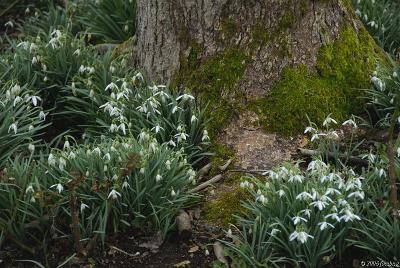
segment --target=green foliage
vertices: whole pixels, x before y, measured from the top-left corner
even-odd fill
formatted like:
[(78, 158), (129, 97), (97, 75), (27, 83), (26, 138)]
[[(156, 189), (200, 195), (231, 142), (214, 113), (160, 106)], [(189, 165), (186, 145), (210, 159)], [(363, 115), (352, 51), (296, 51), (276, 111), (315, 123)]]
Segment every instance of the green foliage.
[[(169, 150), (166, 144), (151, 144), (147, 142), (137, 143), (132, 137), (104, 141), (98, 144), (92, 144), (70, 147), (66, 140), (63, 150), (53, 149), (46, 160), (43, 155), (38, 162), (17, 158), (11, 162), (1, 180), (0, 230), (3, 235), (12, 237), (22, 243), (29, 242), (33, 236), (39, 242), (47, 234), (46, 230), (51, 224), (52, 236), (59, 236), (69, 232), (69, 224), (74, 225), (72, 214), (77, 213), (79, 220), (79, 227), (83, 241), (99, 236), (103, 240), (108, 233), (115, 232), (131, 227), (152, 231), (160, 230), (164, 236), (174, 223), (174, 217), (180, 209), (193, 201), (194, 196), (186, 193), (185, 189), (193, 180), (193, 171), (184, 160), (184, 155)], [(35, 230), (39, 230), (39, 238)], [(71, 201), (75, 204), (71, 208)]]
[(94, 38), (96, 43), (102, 42), (109, 43), (121, 43), (134, 36), (136, 29), (135, 23), (136, 21), (136, 0), (99, 0), (95, 1), (84, 1), (82, 5), (79, 8), (77, 19), (87, 30)]
[(242, 182), (241, 186), (249, 189), (253, 199), (248, 201), (243, 205), (246, 209), (243, 215), (239, 218), (239, 222), (243, 229), (239, 234), (232, 236), (234, 243), (224, 243), (231, 248), (231, 254), (245, 261), (249, 267), (261, 267), (277, 265), (277, 261), (291, 263), (296, 266), (319, 267), (331, 261), (335, 255), (343, 252), (348, 229), (353, 222), (361, 219), (355, 212), (357, 208), (357, 203), (365, 197), (362, 188), (362, 177), (356, 175), (352, 169), (336, 171), (320, 160), (314, 160), (308, 166), (307, 171), (302, 171), (299, 166), (286, 165), (269, 172), (268, 181), (255, 179)]
[(381, 47), (386, 51), (392, 54), (393, 56), (398, 58), (400, 55), (400, 6), (398, 2), (390, 0), (353, 0), (353, 5), (356, 10), (356, 13), (364, 23), (368, 30)]
[(363, 110), (363, 101), (359, 98), (360, 92), (354, 89), (367, 86), (370, 73), (374, 70), (379, 57), (383, 57), (368, 34), (362, 30), (357, 34), (349, 27), (344, 27), (338, 40), (331, 44), (322, 47), (318, 53), (317, 74), (309, 70), (304, 65), (297, 68), (288, 68), (283, 71), (281, 79), (268, 96), (254, 101), (249, 107), (259, 114), (262, 122), (266, 128), (287, 135), (296, 134), (303, 130), (307, 122), (307, 116), (314, 122), (322, 122), (328, 114), (340, 120)]

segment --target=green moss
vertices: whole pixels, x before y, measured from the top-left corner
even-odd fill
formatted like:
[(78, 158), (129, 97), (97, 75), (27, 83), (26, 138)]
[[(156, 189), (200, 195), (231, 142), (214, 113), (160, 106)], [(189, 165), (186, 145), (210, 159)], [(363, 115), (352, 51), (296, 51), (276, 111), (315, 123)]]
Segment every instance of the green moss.
[(232, 38), (238, 32), (239, 26), (236, 21), (230, 18), (226, 18), (221, 20), (221, 30), (220, 32), (222, 41), (223, 40), (228, 40)]
[(251, 197), (251, 195), (245, 190), (238, 187), (230, 192), (221, 193), (217, 199), (206, 203), (204, 210), (205, 212), (205, 218), (209, 221), (215, 224), (225, 227), (229, 226), (230, 223), (235, 224), (235, 219), (234, 215), (237, 215), (245, 211), (241, 203), (243, 201)]
[(264, 45), (268, 43), (270, 41), (271, 37), (268, 31), (265, 27), (263, 23), (260, 22), (254, 25), (252, 32), (252, 41), (251, 46), (253, 49)]
[(215, 136), (227, 123), (231, 116), (241, 107), (237, 100), (242, 99), (241, 93), (235, 90), (236, 84), (243, 75), (249, 58), (245, 53), (237, 49), (227, 49), (220, 53), (201, 62), (199, 60), (198, 54), (200, 50), (198, 47), (193, 47), (189, 55), (188, 59), (184, 61), (180, 72), (175, 83), (184, 85), (198, 96), (200, 103), (204, 106), (208, 103), (208, 107), (206, 112), (211, 119), (208, 128), (211, 136)]
[(358, 34), (351, 28), (346, 26), (342, 29), (339, 39), (333, 43), (322, 47), (319, 52), (316, 69), (317, 73), (312, 72), (304, 66), (296, 68), (287, 68), (283, 72), (280, 80), (267, 97), (257, 100), (250, 104), (250, 108), (259, 114), (263, 125), (268, 129), (282, 134), (291, 135), (301, 132), (308, 123), (307, 114), (314, 123), (321, 123), (328, 114), (339, 120), (346, 118), (352, 113), (357, 113), (363, 110), (363, 101), (360, 97), (361, 91), (356, 88), (365, 88), (369, 83), (369, 77), (376, 66), (377, 59), (384, 57), (372, 39), (363, 28)]

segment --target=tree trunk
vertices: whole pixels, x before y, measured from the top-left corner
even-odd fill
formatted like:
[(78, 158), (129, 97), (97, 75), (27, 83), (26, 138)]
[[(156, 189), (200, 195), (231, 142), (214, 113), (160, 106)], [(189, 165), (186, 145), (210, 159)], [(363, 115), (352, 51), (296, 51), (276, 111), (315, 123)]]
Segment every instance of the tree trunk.
[[(340, 37), (345, 26), (357, 35), (363, 28), (346, 0), (173, 0), (138, 0), (137, 29), (134, 51), (135, 65), (145, 73), (150, 80), (161, 83), (189, 89), (200, 97), (203, 103), (210, 102), (211, 114), (215, 123), (212, 128), (218, 129), (219, 139), (225, 144), (233, 146), (242, 168), (265, 168), (266, 157), (270, 140), (280, 143), (279, 138), (264, 131), (266, 125), (263, 119), (265, 114), (264, 107), (260, 101), (269, 96), (270, 92), (282, 78), (283, 72), (289, 68), (306, 68), (306, 77), (325, 75), (322, 83), (319, 79), (317, 84), (330, 85), (337, 78), (341, 81), (336, 85), (358, 87), (356, 83), (344, 81), (341, 74), (332, 76), (331, 72), (337, 68), (335, 55), (325, 55), (332, 65), (320, 67), (318, 61), (321, 48), (335, 43)], [(367, 79), (372, 65), (368, 54), (360, 59), (364, 66), (354, 76), (360, 75)], [(350, 48), (346, 56), (340, 59), (345, 66), (349, 65), (346, 58), (365, 47), (360, 42), (371, 42), (359, 39), (356, 43), (358, 47)], [(289, 153), (283, 148), (291, 148), (297, 145), (289, 141), (280, 146), (284, 154)], [(266, 118), (270, 120), (287, 120), (279, 115)], [(363, 54), (371, 52), (364, 49)], [(321, 102), (315, 105), (327, 105)], [(323, 108), (329, 113), (330, 108)], [(290, 114), (298, 113), (295, 109)], [(338, 96), (338, 101), (344, 96)], [(314, 85), (310, 80), (308, 84)], [(299, 86), (295, 85), (293, 91)], [(339, 47), (338, 51), (344, 50)], [(355, 69), (350, 66), (349, 70)]]

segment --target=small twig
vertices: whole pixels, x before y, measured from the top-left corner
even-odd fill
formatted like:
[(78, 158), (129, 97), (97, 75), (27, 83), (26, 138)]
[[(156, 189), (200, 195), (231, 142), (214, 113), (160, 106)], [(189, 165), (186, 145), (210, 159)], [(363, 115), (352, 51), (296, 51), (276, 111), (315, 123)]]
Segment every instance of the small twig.
[(271, 170), (255, 170), (239, 169), (233, 169), (231, 170), (226, 171), (229, 172), (233, 172), (242, 173), (246, 173), (258, 175), (265, 175), (266, 171), (267, 172)]
[(206, 188), (212, 184), (217, 182), (221, 180), (222, 179), (222, 175), (220, 174), (218, 175), (217, 175), (211, 179), (203, 183), (188, 191), (190, 193), (195, 193), (200, 191)]
[(111, 246), (109, 247), (119, 252), (131, 257), (137, 257), (137, 256), (141, 254), (138, 252), (134, 254), (129, 253), (121, 249), (114, 246)]
[(230, 159), (223, 165), (218, 167), (222, 172), (226, 170), (232, 162), (232, 159)]
[(210, 170), (212, 166), (212, 165), (213, 164), (209, 163), (203, 167), (198, 171), (198, 175), (201, 176), (206, 175)]

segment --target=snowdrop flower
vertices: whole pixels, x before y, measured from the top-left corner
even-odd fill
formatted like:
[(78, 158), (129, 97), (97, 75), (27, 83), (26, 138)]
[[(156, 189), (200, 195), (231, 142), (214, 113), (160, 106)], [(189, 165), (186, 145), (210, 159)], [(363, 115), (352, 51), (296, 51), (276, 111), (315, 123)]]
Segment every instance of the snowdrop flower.
[(7, 27), (13, 28), (14, 26), (13, 22), (11, 21), (9, 21), (5, 23), (4, 26)]
[(156, 126), (151, 129), (151, 131), (155, 131), (156, 135), (159, 131), (160, 133), (160, 130), (164, 130), (164, 128), (163, 128), (157, 124)]
[(106, 86), (105, 91), (109, 90), (109, 89), (113, 90), (114, 89), (118, 89), (118, 86), (114, 83), (112, 82)]
[(68, 140), (66, 140), (63, 146), (63, 148), (64, 150), (69, 148), (70, 146), (70, 144)]
[(130, 186), (128, 182), (126, 181), (124, 181), (122, 185), (122, 189), (129, 188), (130, 188)]
[(320, 230), (322, 231), (328, 228), (329, 227), (333, 228), (335, 227), (331, 224), (325, 221), (323, 222), (321, 222), (316, 225), (320, 226)]
[(30, 185), (26, 188), (26, 191), (24, 191), (28, 194), (29, 193), (34, 193), (35, 192), (33, 187), (34, 186)]
[(66, 160), (64, 158), (60, 157), (59, 160), (59, 168), (60, 170), (64, 170), (64, 169), (66, 165)]
[(354, 220), (361, 220), (361, 218), (353, 213), (351, 210), (347, 209), (344, 210), (345, 215), (344, 215), (339, 219), (343, 220), (342, 219), (346, 222), (350, 221), (351, 223)]
[(328, 204), (328, 203), (321, 200), (318, 200), (311, 203), (311, 205), (314, 205), (312, 206), (317, 207), (321, 212)]
[(168, 170), (172, 169), (171, 168), (171, 164), (170, 160), (167, 160), (165, 163), (167, 171)]
[(281, 189), (277, 191), (277, 193), (279, 197), (283, 197), (285, 195), (285, 191)]
[(87, 208), (89, 208), (89, 206), (83, 203), (81, 203), (80, 208), (81, 213), (83, 213), (83, 211)]
[(173, 188), (171, 191), (171, 196), (174, 197), (176, 196), (176, 193)]
[(210, 137), (208, 135), (208, 131), (207, 130), (203, 130), (202, 142), (210, 140)]
[(101, 155), (101, 151), (99, 147), (95, 147), (97, 148), (94, 148), (92, 152), (95, 153), (97, 153), (99, 157)]
[(297, 224), (301, 223), (301, 221), (307, 222), (308, 221), (304, 218), (299, 216), (294, 216), (296, 217), (292, 217), (292, 222), (293, 220), (294, 225), (299, 225)]
[(118, 126), (116, 124), (112, 123), (110, 126), (109, 130), (112, 134), (113, 133), (118, 130)]
[(356, 128), (358, 127), (354, 120), (350, 119), (345, 121), (341, 124), (344, 126), (349, 125), (355, 128)]
[(309, 126), (309, 127), (306, 128), (304, 132), (304, 134), (311, 132), (310, 133), (316, 132), (316, 128), (315, 130), (314, 128)]
[(29, 150), (32, 154), (35, 150), (35, 145), (33, 144), (29, 144), (28, 147)]
[(37, 63), (38, 61), (38, 59), (35, 55), (32, 59), (31, 64), (33, 65)]
[(11, 124), (8, 129), (8, 132), (9, 134), (12, 129), (15, 135), (16, 133), (17, 135), (18, 128), (17, 126), (18, 122), (15, 122)]
[(194, 100), (195, 99), (192, 95), (188, 94), (184, 94), (176, 98), (177, 101), (181, 99), (184, 101), (190, 100)]
[(72, 151), (71, 151), (68, 156), (68, 159), (75, 159), (76, 158), (76, 154)]
[(397, 150), (397, 156), (400, 157), (400, 147), (398, 147)]
[(348, 197), (349, 198), (353, 197), (358, 198), (361, 200), (363, 200), (365, 197), (365, 195), (363, 191), (356, 191), (354, 192), (349, 194)]
[(159, 174), (157, 174), (156, 177), (156, 182), (160, 182), (162, 180), (162, 176)]
[(114, 189), (109, 193), (108, 198), (109, 199), (110, 197), (115, 200), (116, 199), (122, 195)]
[(82, 65), (78, 68), (80, 69), (77, 71), (81, 74), (82, 74), (86, 71), (86, 67)]
[(233, 234), (232, 235), (232, 230), (229, 228), (226, 235), (228, 238), (231, 238)]
[(126, 127), (124, 123), (121, 123), (118, 127), (118, 129), (122, 129), (121, 130), (125, 136), (126, 134)]
[(194, 115), (192, 115), (191, 120), (191, 122), (192, 124), (198, 120), (198, 118)]
[(397, 72), (393, 72), (392, 76), (394, 77), (392, 78), (397, 78), (398, 77), (398, 73)]
[(289, 240), (292, 241), (296, 239), (297, 239), (297, 241), (302, 243), (303, 245), (306, 241), (307, 243), (308, 238), (309, 238), (313, 239), (314, 237), (310, 235), (303, 231), (299, 232), (295, 231), (289, 236)]
[(50, 153), (48, 157), (48, 163), (50, 166), (54, 166), (56, 164), (56, 160), (53, 154)]
[(311, 141), (312, 142), (315, 140), (319, 139), (319, 134), (317, 133), (313, 135), (312, 134)]
[(325, 120), (324, 119), (323, 126), (329, 126), (331, 123), (336, 124), (337, 124), (337, 121), (330, 117), (330, 116), (329, 114)]
[(325, 219), (326, 219), (330, 218), (336, 220), (338, 222), (342, 221), (341, 220), (338, 215), (337, 213), (332, 213), (327, 215), (326, 214)]
[(73, 55), (80, 56), (81, 52), (79, 48), (77, 49), (73, 52)]
[(45, 113), (42, 111), (40, 111), (39, 115), (39, 119), (44, 121), (46, 119), (47, 113)]
[(137, 74), (133, 76), (132, 81), (135, 85), (136, 81), (140, 80), (142, 83), (144, 80), (144, 79), (143, 75), (139, 72)]
[(179, 110), (177, 109), (183, 110), (183, 109), (177, 106), (173, 106), (175, 107), (172, 109), (172, 114), (173, 114)]
[(124, 31), (127, 32), (129, 31), (129, 26), (126, 24), (124, 27)]
[(56, 188), (59, 193), (61, 193), (64, 189), (64, 187), (59, 183), (51, 186), (49, 187), (51, 188)]
[(145, 173), (145, 169), (143, 168), (144, 167), (140, 168), (140, 172), (139, 170), (140, 174), (144, 174)]
[(310, 193), (306, 192), (303, 192), (299, 194), (295, 197), (297, 198), (295, 199), (302, 200), (312, 199), (312, 195)]
[(33, 124), (32, 126), (31, 124), (28, 129), (28, 131), (32, 131), (34, 128)]
[(260, 201), (264, 206), (267, 202), (267, 198), (263, 195), (262, 194), (260, 195), (256, 198), (256, 201)]
[(340, 191), (336, 189), (332, 188), (327, 188), (327, 189), (324, 195), (331, 195), (335, 194), (340, 195)]
[(384, 85), (382, 81), (382, 80), (375, 76), (374, 75), (371, 79), (371, 81), (378, 90), (383, 91), (384, 91)]
[(274, 236), (280, 232), (280, 230), (275, 228), (271, 230), (271, 236)]
[(295, 176), (290, 176), (289, 180), (287, 181), (294, 183), (292, 182), (297, 182), (302, 183), (304, 178), (302, 175), (293, 175)]
[(303, 209), (305, 210), (301, 210), (300, 213), (302, 213), (309, 218), (310, 218), (311, 212), (311, 210), (309, 209)]
[(36, 107), (38, 103), (38, 101), (41, 101), (41, 98), (37, 96), (30, 96), (27, 98), (27, 102), (32, 101), (32, 104)]
[(22, 98), (20, 96), (16, 96), (13, 103), (14, 108), (18, 103), (22, 101)]

